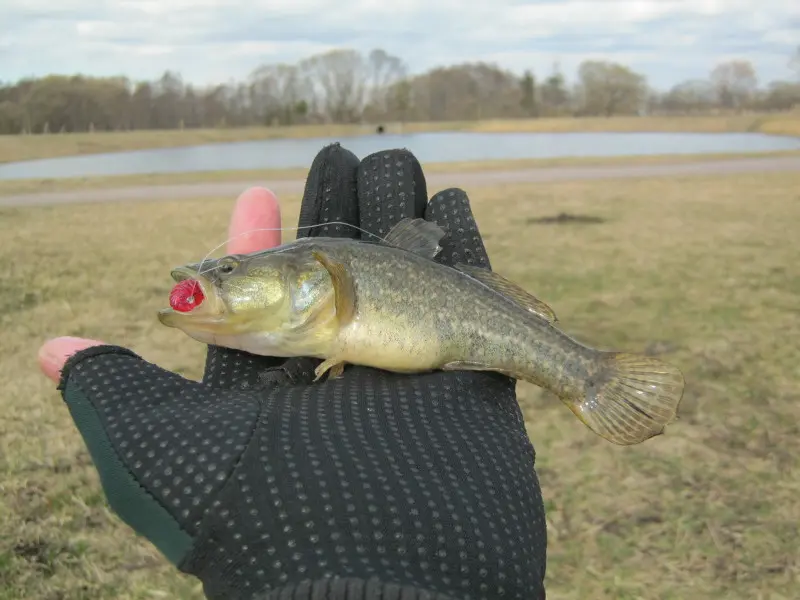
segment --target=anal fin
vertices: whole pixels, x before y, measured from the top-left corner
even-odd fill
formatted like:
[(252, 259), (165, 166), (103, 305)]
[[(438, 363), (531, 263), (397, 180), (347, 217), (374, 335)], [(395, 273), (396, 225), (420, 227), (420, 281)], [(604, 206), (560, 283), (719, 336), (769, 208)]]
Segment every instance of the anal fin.
[(476, 371), (497, 373), (516, 379), (524, 379), (522, 374), (499, 368), (494, 367), (483, 363), (467, 361), (454, 361), (444, 364), (441, 368), (441, 370), (448, 371)]

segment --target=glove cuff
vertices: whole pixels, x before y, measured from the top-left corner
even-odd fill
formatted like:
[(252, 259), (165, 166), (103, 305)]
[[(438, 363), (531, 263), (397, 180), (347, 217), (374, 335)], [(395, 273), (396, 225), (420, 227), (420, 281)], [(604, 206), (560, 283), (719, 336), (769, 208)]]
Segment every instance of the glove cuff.
[(328, 600), (457, 600), (451, 596), (411, 586), (383, 582), (374, 578), (367, 580), (356, 578), (340, 578), (336, 577), (313, 581), (309, 581), (272, 590), (268, 593), (255, 596), (253, 600), (307, 600), (311, 599)]
[[(103, 355), (122, 355), (138, 361), (142, 360), (137, 354), (124, 348), (110, 345), (102, 345), (81, 350), (67, 360), (62, 371), (58, 387), (68, 408), (78, 431), (82, 437), (100, 478), (100, 482), (109, 505), (116, 514), (138, 534), (143, 536), (156, 546), (169, 561), (177, 565), (193, 545), (191, 536), (181, 525), (135, 476), (109, 437), (106, 424), (92, 398), (93, 382), (103, 378), (93, 367), (83, 368), (76, 378), (69, 382), (69, 377), (76, 365), (86, 360)], [(101, 365), (106, 359), (98, 359)]]

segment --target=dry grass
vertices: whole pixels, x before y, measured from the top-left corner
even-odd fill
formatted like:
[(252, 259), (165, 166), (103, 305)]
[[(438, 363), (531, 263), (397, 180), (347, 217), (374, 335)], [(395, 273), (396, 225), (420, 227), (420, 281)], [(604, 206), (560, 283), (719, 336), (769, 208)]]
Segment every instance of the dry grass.
[[(267, 182), (282, 179), (305, 179), (308, 169), (296, 168), (292, 169), (231, 170), (215, 171), (72, 178), (0, 180), (0, 196), (22, 194), (72, 191), (86, 189), (108, 189), (128, 187), (201, 183), (263, 181)], [(505, 170), (535, 168), (589, 166), (620, 166), (703, 162), (741, 158), (800, 155), (800, 151), (790, 151), (677, 155), (665, 155), (614, 157), (587, 157), (453, 162), (424, 164), (425, 173), (455, 173), (471, 171)]]
[[(680, 419), (665, 435), (634, 448), (617, 448), (590, 434), (562, 404), (527, 384), (518, 385), (548, 507), (549, 545), (548, 589), (552, 599), (791, 598), (800, 587), (800, 399), (798, 377), (800, 325), (797, 225), (800, 220), (800, 173), (504, 186), (469, 190), (495, 267), (552, 304), (566, 329), (588, 343), (637, 351), (660, 351), (684, 370), (688, 385)], [(170, 266), (199, 256), (224, 237), (232, 199), (3, 210), (0, 225), (2, 249), (0, 404), (0, 598), (83, 599), (201, 598), (197, 583), (173, 571), (154, 551), (110, 514), (83, 445), (53, 385), (36, 371), (36, 348), (46, 337), (63, 334), (93, 336), (129, 346), (147, 358), (191, 377), (200, 377), (203, 348), (175, 331), (159, 326), (153, 314), (167, 298)], [(562, 212), (603, 218), (600, 224), (533, 225), (533, 219)], [(295, 222), (299, 198), (286, 198), (284, 213), (287, 226)], [(133, 233), (122, 217), (148, 223)]]
[[(276, 138), (344, 137), (374, 134), (375, 125), (310, 125), (287, 127), (253, 127), (230, 129), (179, 130), (32, 135), (0, 136), (0, 163), (53, 157), (154, 148), (161, 148)], [(385, 123), (387, 133), (443, 131), (506, 132), (631, 132), (649, 131), (670, 132), (760, 132), (781, 135), (800, 136), (800, 113), (757, 114), (734, 116), (657, 117), (565, 118), (405, 123)]]

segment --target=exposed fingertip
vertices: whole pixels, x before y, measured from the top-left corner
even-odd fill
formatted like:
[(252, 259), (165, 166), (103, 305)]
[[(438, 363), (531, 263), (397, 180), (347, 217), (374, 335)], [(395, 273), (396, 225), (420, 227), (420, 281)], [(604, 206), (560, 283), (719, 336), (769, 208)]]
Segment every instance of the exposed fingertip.
[(246, 190), (237, 198), (229, 226), (229, 240), (227, 246), (227, 252), (231, 254), (244, 254), (274, 247), (281, 244), (281, 218), (279, 201), (275, 193), (265, 187), (253, 187)]
[(69, 358), (78, 352), (91, 347), (105, 345), (105, 343), (97, 340), (65, 336), (48, 340), (40, 347), (37, 357), (40, 368), (48, 378), (57, 383), (60, 378), (62, 369)]
[(447, 234), (440, 243), (442, 248), (437, 258), (440, 262), (452, 265), (460, 262), (491, 269), (489, 258), (471, 209), (468, 196), (465, 191), (459, 188), (449, 188), (434, 195), (426, 209), (425, 218), (436, 223), (445, 230)]

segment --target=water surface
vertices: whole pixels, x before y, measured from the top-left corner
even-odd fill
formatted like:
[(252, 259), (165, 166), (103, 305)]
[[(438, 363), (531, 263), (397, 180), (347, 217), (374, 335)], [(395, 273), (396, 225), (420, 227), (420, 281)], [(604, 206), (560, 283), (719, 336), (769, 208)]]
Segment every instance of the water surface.
[(521, 159), (734, 153), (763, 152), (800, 149), (800, 138), (749, 133), (504, 133), (431, 132), (411, 134), (392, 134), (345, 138), (277, 139), (87, 155), (0, 164), (0, 180), (35, 178), (40, 179), (229, 170), (275, 169), (300, 167), (306, 169), (323, 146), (337, 141), (360, 157), (389, 148), (408, 148), (422, 163)]

